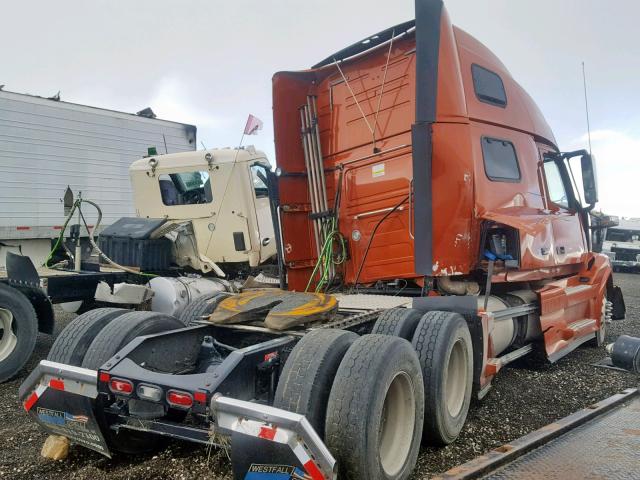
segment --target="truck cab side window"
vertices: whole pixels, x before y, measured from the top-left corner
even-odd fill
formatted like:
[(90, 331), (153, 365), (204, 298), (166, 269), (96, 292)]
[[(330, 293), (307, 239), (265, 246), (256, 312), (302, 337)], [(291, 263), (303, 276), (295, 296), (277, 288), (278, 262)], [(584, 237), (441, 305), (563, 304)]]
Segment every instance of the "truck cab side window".
[(513, 182), (519, 182), (521, 177), (516, 153), (514, 145), (509, 141), (486, 137), (482, 137), (481, 141), (485, 172), (487, 176), (491, 181)]
[(567, 209), (569, 208), (569, 200), (558, 164), (554, 161), (546, 161), (544, 164), (544, 168), (547, 188), (549, 199), (552, 203)]
[(256, 198), (264, 198), (268, 197), (267, 174), (266, 168), (262, 165), (258, 164), (251, 165), (251, 177)]

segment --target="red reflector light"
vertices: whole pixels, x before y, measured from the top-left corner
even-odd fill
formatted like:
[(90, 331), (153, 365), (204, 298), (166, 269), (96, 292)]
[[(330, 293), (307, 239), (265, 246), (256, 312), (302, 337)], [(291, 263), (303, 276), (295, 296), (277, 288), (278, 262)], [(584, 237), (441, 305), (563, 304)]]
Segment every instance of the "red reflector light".
[(194, 397), (195, 401), (199, 403), (206, 403), (206, 393), (204, 392), (195, 392)]
[(100, 372), (99, 377), (99, 381), (102, 383), (108, 383), (110, 379), (110, 374), (106, 372)]
[(172, 406), (180, 408), (190, 408), (193, 404), (193, 398), (191, 394), (187, 392), (183, 392), (174, 390), (170, 390), (167, 394), (167, 402)]
[(118, 394), (126, 395), (130, 395), (133, 391), (133, 385), (131, 381), (120, 379), (114, 378), (109, 381), (109, 387), (112, 392)]
[(278, 352), (276, 351), (272, 352), (271, 352), (264, 355), (264, 360), (265, 362), (268, 361), (275, 359), (278, 357)]

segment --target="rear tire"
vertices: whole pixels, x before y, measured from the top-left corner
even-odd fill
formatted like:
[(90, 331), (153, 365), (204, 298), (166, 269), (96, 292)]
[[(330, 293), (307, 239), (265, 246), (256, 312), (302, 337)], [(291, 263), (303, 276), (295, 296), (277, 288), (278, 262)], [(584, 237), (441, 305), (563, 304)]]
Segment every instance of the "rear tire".
[(387, 480), (401, 480), (409, 477), (416, 464), (422, 431), (424, 408), (424, 390), (419, 361), (410, 343), (403, 339), (385, 335), (366, 335), (357, 339), (347, 352), (340, 365), (330, 393), (327, 411), (325, 442), (338, 462), (341, 478), (350, 479)]
[(451, 443), (457, 438), (465, 423), (470, 403), (473, 378), (473, 349), (469, 329), (465, 320), (460, 314), (452, 312), (434, 311), (425, 314), (420, 321), (413, 338), (412, 344), (418, 355), (422, 369), (425, 391), (425, 420), (423, 438), (425, 442), (434, 445), (446, 445)]
[(16, 375), (24, 366), (29, 359), (35, 347), (38, 331), (38, 321), (36, 313), (29, 299), (19, 290), (0, 283), (0, 383), (7, 381)]
[(95, 370), (99, 368), (122, 348), (138, 336), (143, 336), (175, 329), (184, 328), (184, 324), (174, 317), (157, 312), (137, 311), (131, 311), (118, 317), (101, 330), (92, 342), (82, 363), (83, 367)]
[(394, 308), (385, 311), (379, 316), (372, 330), (371, 334), (379, 334), (395, 336), (411, 341), (415, 330), (422, 316), (422, 312), (409, 308)]
[(341, 361), (348, 349), (359, 336), (353, 332), (341, 330), (321, 329), (306, 334), (296, 345), (291, 352), (282, 371), (275, 394), (273, 406), (304, 415), (322, 439), (324, 437), (327, 404), (333, 381)]
[(188, 304), (179, 316), (179, 319), (184, 325), (189, 326), (196, 325), (201, 318), (206, 315), (210, 315), (216, 308), (220, 302), (229, 296), (229, 293), (225, 292), (218, 292), (205, 295)]
[(129, 311), (125, 309), (115, 308), (98, 308), (100, 309), (91, 310), (78, 316), (62, 330), (56, 339), (47, 357), (48, 360), (74, 366), (81, 366), (85, 356), (91, 344), (100, 331), (113, 320)]
[[(96, 370), (126, 345), (137, 337), (185, 327), (183, 323), (171, 316), (155, 312), (133, 311), (120, 316), (103, 328), (91, 344), (82, 363), (83, 367)], [(122, 429), (115, 431), (111, 428), (105, 411), (104, 396), (100, 395), (96, 400), (94, 409), (96, 417), (106, 441), (112, 450), (127, 454), (137, 454), (154, 451), (163, 439), (156, 435)]]

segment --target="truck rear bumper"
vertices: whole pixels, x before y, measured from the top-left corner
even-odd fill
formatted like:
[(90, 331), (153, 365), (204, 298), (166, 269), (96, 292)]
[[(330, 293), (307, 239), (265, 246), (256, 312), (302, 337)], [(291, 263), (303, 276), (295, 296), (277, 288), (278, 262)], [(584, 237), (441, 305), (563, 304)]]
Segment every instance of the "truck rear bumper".
[[(98, 372), (86, 369), (43, 360), (20, 386), (19, 397), (29, 415), (48, 432), (68, 437), (71, 441), (110, 457), (111, 453), (100, 425), (96, 419), (93, 406), (98, 393)], [(282, 449), (302, 467), (308, 476), (314, 480), (327, 480), (337, 478), (337, 462), (304, 416), (273, 407), (235, 399), (216, 394), (211, 400), (209, 413), (211, 422), (209, 433), (212, 437), (217, 434), (232, 436), (232, 444), (238, 436), (256, 440), (252, 445), (259, 445), (265, 442), (273, 443), (276, 449)], [(243, 452), (243, 458), (250, 458), (247, 468), (268, 466), (273, 463), (260, 447), (248, 452)], [(190, 440), (182, 435), (172, 435), (170, 431), (164, 431), (164, 435)]]

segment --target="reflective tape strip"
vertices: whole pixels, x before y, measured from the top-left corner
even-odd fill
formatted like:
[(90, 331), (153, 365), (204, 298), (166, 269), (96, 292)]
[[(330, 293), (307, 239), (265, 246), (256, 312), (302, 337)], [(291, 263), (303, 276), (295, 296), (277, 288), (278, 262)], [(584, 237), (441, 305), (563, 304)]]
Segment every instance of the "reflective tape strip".
[(277, 427), (268, 427), (264, 426), (266, 427), (261, 427), (258, 436), (261, 438), (269, 440), (274, 440), (277, 431)]
[(302, 465), (313, 480), (325, 480), (325, 478), (317, 466), (313, 461), (301, 443), (297, 442), (295, 446), (292, 447), (293, 452)]
[(64, 391), (65, 389), (64, 381), (59, 379), (51, 379), (49, 382), (49, 387), (50, 387), (56, 390)]
[(27, 399), (23, 404), (24, 407), (27, 412), (30, 410), (47, 388), (47, 386), (40, 384), (35, 390)]
[(233, 423), (232, 429), (237, 432), (275, 442), (277, 443), (288, 444), (293, 433), (288, 430), (268, 425), (262, 422), (251, 420), (239, 420)]

